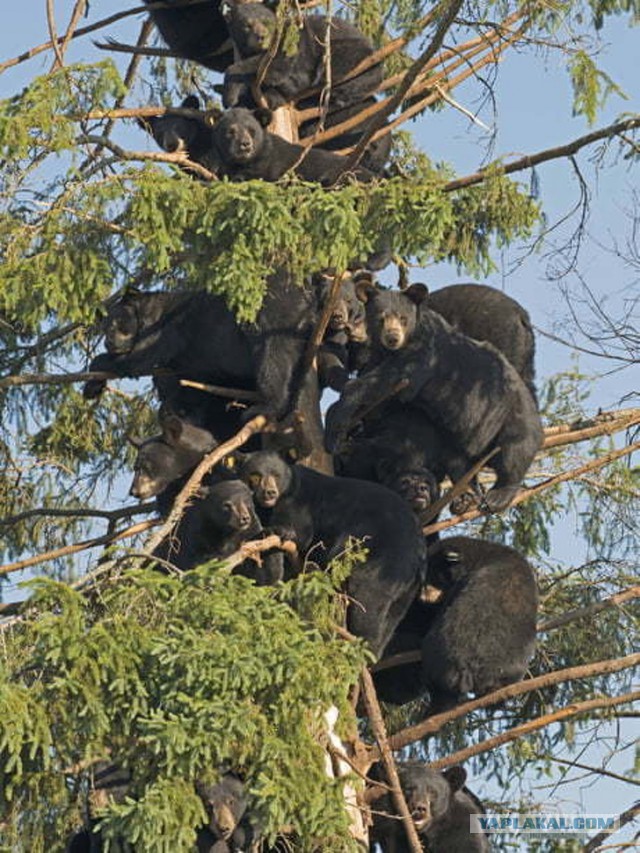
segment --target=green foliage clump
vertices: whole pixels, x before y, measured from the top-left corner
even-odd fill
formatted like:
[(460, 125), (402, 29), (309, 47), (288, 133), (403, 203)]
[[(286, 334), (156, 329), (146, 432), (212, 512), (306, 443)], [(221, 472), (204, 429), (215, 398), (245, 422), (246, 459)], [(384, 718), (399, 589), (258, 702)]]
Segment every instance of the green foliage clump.
[[(4, 635), (0, 689), (3, 733), (0, 742), (3, 812), (10, 815), (0, 837), (60, 849), (69, 829), (78, 822), (87, 777), (94, 762), (105, 758), (131, 770), (132, 780), (125, 803), (110, 803), (102, 813), (105, 836), (134, 839), (142, 851), (187, 851), (206, 816), (194, 790), (195, 779), (214, 780), (225, 766), (244, 772), (252, 801), (252, 811), (266, 835), (288, 825), (300, 839), (301, 849), (350, 850), (340, 784), (326, 777), (321, 743), (325, 711), (334, 704), (349, 727), (354, 715), (346, 696), (364, 661), (363, 645), (335, 638), (331, 616), (338, 619), (334, 582), (345, 573), (343, 568), (327, 574), (314, 571), (278, 588), (259, 588), (245, 578), (223, 574), (214, 567), (202, 567), (176, 578), (138, 569), (96, 587), (89, 598), (56, 581), (35, 581), (30, 615)], [(303, 599), (307, 602), (304, 619), (287, 602)], [(48, 810), (29, 808), (47, 793)]]

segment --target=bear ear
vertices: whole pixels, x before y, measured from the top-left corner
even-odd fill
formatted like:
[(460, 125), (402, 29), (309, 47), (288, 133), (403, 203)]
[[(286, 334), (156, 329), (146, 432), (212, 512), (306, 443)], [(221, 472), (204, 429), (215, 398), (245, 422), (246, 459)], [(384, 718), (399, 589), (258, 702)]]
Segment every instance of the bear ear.
[(453, 794), (462, 789), (466, 781), (467, 775), (466, 770), (458, 765), (448, 769), (443, 772), (443, 775), (447, 781)]
[(225, 456), (220, 462), (219, 465), (228, 471), (239, 472), (245, 462), (248, 458), (249, 454), (239, 451), (235, 451)]
[(267, 128), (271, 123), (273, 118), (273, 114), (271, 110), (266, 108), (257, 108), (252, 111), (254, 116), (258, 122), (263, 128)]
[(182, 101), (181, 108), (189, 109), (193, 109), (200, 110), (200, 101), (196, 95), (189, 95)]
[(214, 127), (221, 117), (223, 112), (218, 108), (211, 108), (206, 111), (204, 115), (204, 123), (209, 127)]
[(161, 410), (160, 414), (160, 418), (162, 433), (162, 437), (165, 442), (171, 446), (175, 446), (179, 443), (183, 430), (183, 423), (178, 416), (171, 412)]
[(356, 281), (354, 278), (356, 296), (359, 301), (366, 304), (377, 292), (378, 288), (370, 278), (363, 278)]
[(409, 297), (414, 304), (419, 305), (428, 297), (429, 292), (427, 286), (421, 283), (413, 283), (402, 292)]

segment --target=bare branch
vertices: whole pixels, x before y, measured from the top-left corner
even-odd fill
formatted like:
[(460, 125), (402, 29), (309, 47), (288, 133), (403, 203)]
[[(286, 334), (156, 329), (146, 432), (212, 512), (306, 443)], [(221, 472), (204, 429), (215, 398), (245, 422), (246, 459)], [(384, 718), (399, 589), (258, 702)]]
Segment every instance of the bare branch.
[(530, 168), (544, 162), (563, 157), (570, 157), (583, 148), (602, 139), (608, 139), (614, 136), (619, 135), (640, 126), (640, 116), (615, 123), (578, 138), (566, 144), (522, 157), (505, 165), (498, 161), (471, 175), (448, 182), (442, 188), (444, 192), (450, 192), (480, 183), (488, 178), (487, 170), (492, 170), (494, 174), (497, 168), (501, 174), (508, 174)]
[(116, 144), (107, 136), (97, 136), (89, 134), (78, 137), (78, 144), (87, 143), (105, 148), (113, 153), (121, 159), (127, 161), (148, 161), (172, 163), (188, 169), (207, 181), (217, 180), (217, 176), (200, 164), (189, 159), (185, 153), (178, 151), (173, 153), (157, 152), (139, 152), (127, 150)]
[[(535, 486), (521, 490), (512, 501), (509, 508), (527, 500), (539, 493), (560, 483), (577, 478), (586, 473), (605, 466), (617, 459), (632, 453), (640, 448), (640, 441), (613, 451), (586, 464), (551, 477)], [(455, 526), (463, 522), (477, 518), (485, 513), (475, 508), (467, 512), (447, 520), (423, 527), (423, 534), (428, 535)]]
[(244, 444), (255, 434), (264, 430), (268, 425), (266, 417), (259, 415), (250, 421), (233, 437), (216, 448), (205, 456), (191, 475), (183, 488), (176, 498), (171, 511), (159, 530), (153, 535), (146, 545), (145, 552), (149, 557), (159, 545), (171, 532), (179, 521), (189, 502), (195, 495), (204, 476), (220, 461), (226, 456)]
[(145, 514), (155, 510), (156, 504), (154, 500), (147, 503), (134, 505), (111, 511), (88, 508), (67, 509), (51, 508), (39, 508), (30, 510), (11, 516), (0, 518), (0, 527), (7, 526), (36, 517), (89, 517), (104, 518), (112, 521), (141, 514)]
[(568, 767), (573, 767), (586, 770), (590, 773), (594, 773), (640, 787), (640, 781), (638, 780), (609, 771), (604, 768), (588, 765), (572, 760), (567, 760), (550, 756), (550, 760), (556, 763), (564, 765)]
[(361, 675), (361, 682), (363, 690), (363, 696), (371, 725), (378, 744), (378, 748), (390, 786), (395, 805), (402, 820), (407, 838), (409, 849), (416, 853), (422, 853), (423, 848), (419, 838), (401, 787), (396, 765), (388, 742), (386, 729), (378, 701), (371, 675), (364, 666)]
[(433, 769), (440, 769), (457, 764), (462, 763), (475, 756), (492, 750), (507, 743), (511, 742), (555, 723), (599, 709), (609, 709), (620, 705), (634, 702), (640, 699), (640, 691), (635, 691), (616, 697), (603, 697), (572, 704), (566, 707), (532, 720), (508, 730), (496, 736), (484, 740), (476, 744), (453, 753), (430, 764)]
[(556, 629), (577, 620), (593, 616), (601, 611), (612, 607), (616, 607), (625, 602), (640, 597), (640, 584), (632, 587), (593, 604), (572, 610), (557, 617), (548, 620), (538, 625), (537, 632), (545, 632)]
[[(618, 830), (610, 831), (605, 830), (592, 838), (583, 848), (582, 853), (593, 853), (599, 849), (602, 849), (601, 844), (605, 841), (616, 831), (618, 831), (627, 824), (635, 820), (636, 816), (640, 813), (640, 803), (635, 803), (633, 806), (621, 813), (618, 819)], [(635, 848), (635, 842), (631, 845)]]
[[(463, 703), (455, 708), (428, 718), (391, 736), (389, 742), (391, 749), (398, 750), (425, 737), (439, 731), (448, 723), (466, 716), (476, 710), (503, 702), (514, 697), (547, 687), (555, 684), (617, 672), (640, 665), (640, 652), (626, 656), (568, 668), (553, 672), (512, 684), (473, 700)], [(379, 752), (372, 747), (372, 760), (379, 758)]]
[(43, 554), (38, 554), (20, 561), (0, 566), (0, 575), (4, 575), (35, 565), (103, 545), (107, 545), (120, 540), (132, 537), (161, 523), (154, 519), (140, 522), (120, 532), (91, 539), (58, 548)]

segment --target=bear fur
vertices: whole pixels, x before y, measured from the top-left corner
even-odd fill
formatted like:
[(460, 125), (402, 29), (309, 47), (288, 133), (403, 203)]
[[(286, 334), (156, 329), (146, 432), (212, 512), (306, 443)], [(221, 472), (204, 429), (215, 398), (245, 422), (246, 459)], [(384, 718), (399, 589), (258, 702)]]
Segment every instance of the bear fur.
[(429, 549), (428, 583), (444, 592), (422, 642), (422, 665), (423, 683), (431, 695), (431, 711), (435, 712), (459, 704), (469, 692), (479, 696), (522, 679), (535, 650), (538, 595), (535, 574), (529, 563), (517, 550), (501, 544), (457, 535), (432, 544)]
[(542, 426), (534, 399), (517, 372), (501, 353), (489, 344), (478, 342), (456, 331), (439, 315), (422, 305), (427, 290), (414, 284), (406, 291), (372, 291), (367, 302), (367, 329), (373, 353), (365, 371), (346, 384), (340, 399), (327, 411), (325, 445), (330, 453), (339, 448), (361, 413), (376, 400), (391, 397), (400, 404), (409, 404), (424, 411), (446, 442), (448, 473), (453, 481), (460, 479), (472, 465), (492, 450), (500, 449), (488, 463), (497, 474), (497, 482), (483, 497), (483, 507), (490, 512), (501, 512), (511, 503), (543, 439)]
[[(378, 63), (351, 80), (340, 83), (340, 79), (348, 74), (374, 51), (372, 43), (352, 24), (340, 18), (317, 15), (309, 15), (302, 18), (296, 51), (291, 55), (280, 45), (267, 67), (260, 88), (270, 110), (295, 101), (309, 89), (318, 89), (316, 96), (305, 98), (302, 107), (318, 105), (320, 91), (326, 83), (325, 64), (325, 47), (328, 37), (330, 45), (330, 77), (332, 85), (329, 100), (329, 109), (345, 108), (357, 104), (373, 92), (383, 79), (383, 66)], [(228, 7), (226, 19), (231, 38), (241, 58), (226, 69), (223, 101), (224, 107), (257, 106), (252, 99), (251, 86), (278, 26), (276, 13), (261, 3), (231, 2)]]
[[(474, 814), (484, 813), (484, 807), (477, 797), (465, 787), (466, 771), (458, 765), (440, 773), (417, 761), (408, 761), (397, 764), (400, 783), (419, 838), (425, 851), (432, 853), (488, 853), (490, 847), (487, 835), (482, 832), (470, 833), (470, 817)], [(371, 843), (370, 850), (374, 851), (377, 842), (386, 853), (409, 853), (410, 849), (402, 822), (398, 817), (391, 795), (388, 793), (374, 803), (373, 825), (370, 837)], [(374, 767), (373, 777), (380, 776)]]
[(349, 607), (347, 623), (351, 632), (365, 639), (376, 656), (381, 654), (397, 625), (415, 597), (424, 573), (426, 549), (420, 530), (411, 512), (396, 494), (378, 484), (326, 476), (299, 465), (290, 466), (275, 452), (260, 451), (248, 455), (241, 468), (242, 477), (252, 490), (259, 514), (264, 525), (295, 541), (302, 558), (308, 553), (312, 560), (324, 565), (344, 551), (350, 537), (363, 540), (369, 553), (366, 562), (356, 565), (346, 584), (348, 594), (358, 605)]

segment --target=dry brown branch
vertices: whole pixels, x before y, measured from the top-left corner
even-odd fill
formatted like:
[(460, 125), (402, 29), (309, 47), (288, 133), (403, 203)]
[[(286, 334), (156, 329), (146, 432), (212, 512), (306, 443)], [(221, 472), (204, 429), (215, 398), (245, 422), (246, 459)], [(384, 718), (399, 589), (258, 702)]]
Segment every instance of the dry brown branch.
[(438, 23), (435, 33), (428, 47), (406, 72), (402, 82), (395, 93), (383, 109), (379, 111), (367, 130), (362, 135), (358, 143), (351, 154), (347, 158), (343, 172), (348, 172), (354, 169), (358, 164), (370, 142), (374, 139), (375, 134), (400, 104), (423, 69), (439, 50), (446, 34), (453, 23), (463, 3), (463, 0), (450, 0)]
[(385, 768), (387, 779), (390, 785), (393, 799), (404, 826), (409, 848), (416, 853), (422, 853), (423, 848), (420, 841), (402, 790), (394, 758), (390, 749), (384, 722), (371, 675), (365, 666), (361, 674), (361, 682), (364, 701), (371, 726), (378, 745), (380, 756)]
[(147, 161), (171, 163), (190, 170), (204, 180), (211, 181), (217, 180), (217, 176), (200, 164), (189, 159), (185, 153), (181, 152), (170, 153), (162, 152), (129, 151), (111, 141), (110, 137), (87, 134), (78, 137), (77, 142), (81, 144), (97, 145), (110, 151), (122, 160), (129, 161)]
[[(85, 27), (76, 29), (71, 36), (72, 39), (91, 33), (127, 17), (143, 12), (147, 13), (151, 5), (143, 5), (114, 14)], [(54, 47), (52, 41), (47, 41), (20, 54), (0, 64), (0, 73), (37, 55)], [(65, 37), (57, 37), (57, 44), (61, 44)], [(162, 3), (152, 4), (158, 7), (166, 5)]]
[(274, 534), (258, 540), (252, 540), (242, 543), (241, 547), (227, 557), (221, 559), (226, 569), (230, 571), (236, 566), (241, 564), (247, 559), (256, 559), (259, 554), (267, 550), (278, 549), (286, 553), (294, 560), (298, 558), (298, 551), (294, 542), (281, 539), (281, 537)]
[(556, 629), (574, 621), (584, 618), (593, 616), (601, 611), (612, 607), (616, 607), (625, 602), (640, 597), (640, 585), (637, 585), (590, 605), (575, 609), (540, 624), (536, 627), (538, 632), (545, 632)]
[[(599, 849), (603, 849), (601, 844), (627, 824), (635, 820), (636, 816), (640, 813), (640, 801), (623, 812), (619, 816), (617, 829), (611, 831), (605, 830), (593, 837), (582, 849), (582, 853), (593, 853)], [(635, 848), (635, 841), (630, 845)]]
[(35, 517), (91, 517), (104, 518), (111, 521), (136, 515), (145, 514), (154, 510), (156, 505), (155, 500), (148, 503), (134, 505), (111, 511), (82, 508), (72, 509), (46, 508), (37, 508), (0, 519), (0, 528), (8, 526)]
[(429, 521), (435, 517), (452, 502), (455, 498), (464, 493), (472, 481), (493, 456), (499, 452), (500, 448), (495, 448), (479, 461), (437, 501), (432, 504), (420, 515), (419, 520), (422, 525), (426, 525)]
[[(613, 673), (640, 666), (640, 652), (626, 656), (568, 668), (553, 672), (512, 684), (473, 700), (464, 703), (450, 710), (430, 717), (389, 737), (389, 744), (392, 750), (398, 750), (425, 737), (439, 731), (450, 722), (466, 716), (476, 710), (503, 702), (512, 698), (559, 683)], [(372, 746), (371, 761), (379, 759), (379, 752)]]
[(484, 740), (479, 743), (453, 753), (430, 764), (431, 769), (442, 769), (459, 763), (463, 763), (474, 756), (488, 752), (496, 748), (552, 724), (599, 709), (608, 709), (623, 704), (631, 703), (640, 699), (640, 691), (635, 691), (616, 697), (603, 697), (572, 704), (568, 706), (510, 729), (496, 736)]
[(56, 60), (53, 65), (51, 70), (54, 71), (58, 66), (62, 66), (63, 61), (66, 50), (80, 19), (84, 13), (87, 5), (87, 0), (76, 0), (76, 1), (68, 27), (62, 39), (54, 40), (53, 47), (56, 54)]
[(578, 138), (566, 144), (521, 157), (521, 158), (506, 165), (496, 161), (478, 172), (449, 182), (443, 186), (443, 192), (450, 192), (483, 182), (488, 177), (487, 170), (491, 170), (495, 174), (496, 169), (502, 174), (509, 174), (526, 169), (551, 160), (574, 155), (581, 149), (600, 140), (610, 138), (636, 128), (640, 126), (640, 116), (615, 123)]
[[(640, 441), (613, 451), (586, 464), (554, 476), (532, 487), (521, 490), (512, 501), (509, 508), (529, 499), (539, 493), (560, 483), (577, 478), (586, 473), (601, 468), (617, 459), (632, 453), (640, 448)], [(424, 527), (422, 532), (426, 535), (444, 530), (457, 525), (465, 521), (472, 520), (485, 514), (476, 508), (458, 516)]]
[(338, 298), (342, 281), (350, 273), (340, 273), (336, 271), (334, 275), (328, 297), (305, 350), (300, 382), (301, 385), (307, 372), (311, 367), (316, 357), (318, 349), (322, 342), (325, 334), (334, 308)]
[(52, 67), (51, 72), (63, 66), (63, 57), (60, 45), (62, 40), (58, 39), (56, 27), (53, 0), (46, 0), (46, 7), (47, 23), (51, 40), (50, 44), (53, 48), (56, 58)]
[(103, 545), (107, 545), (120, 540), (134, 536), (159, 524), (159, 520), (145, 520), (117, 533), (98, 537), (58, 548), (43, 554), (35, 555), (20, 561), (0, 566), (0, 575), (4, 575), (35, 565)]
[(268, 424), (266, 417), (262, 415), (258, 415), (250, 421), (233, 437), (216, 448), (205, 456), (191, 475), (183, 488), (175, 499), (171, 512), (160, 528), (146, 544), (145, 553), (149, 556), (171, 532), (180, 519), (189, 502), (195, 495), (203, 478), (217, 463), (234, 450), (240, 447), (255, 434), (265, 430)]
[(185, 379), (180, 379), (179, 383), (184, 386), (194, 388), (214, 395), (232, 399), (250, 402), (260, 401), (260, 395), (256, 392), (244, 389), (232, 388), (194, 381)]
[(609, 435), (636, 425), (640, 423), (640, 409), (636, 408), (599, 414), (589, 422), (577, 424), (562, 425), (545, 429), (545, 435), (543, 449), (577, 442), (602, 435)]

